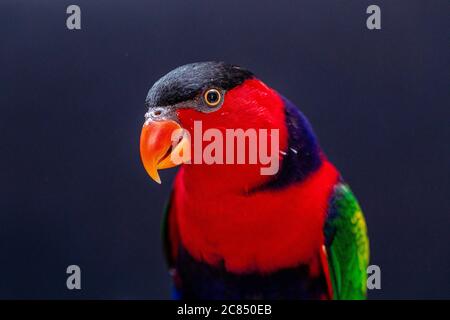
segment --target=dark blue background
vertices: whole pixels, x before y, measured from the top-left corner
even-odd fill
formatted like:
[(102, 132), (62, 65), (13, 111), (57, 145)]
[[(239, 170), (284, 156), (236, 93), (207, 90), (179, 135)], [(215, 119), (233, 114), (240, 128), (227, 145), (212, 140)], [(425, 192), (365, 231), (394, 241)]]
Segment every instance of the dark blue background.
[[(155, 80), (178, 65), (202, 60), (223, 60), (245, 66), (298, 105), (311, 121), (324, 149), (349, 182), (360, 201), (366, 216), (371, 240), (371, 263), (379, 265), (382, 271), (382, 290), (370, 292), (371, 298), (450, 298), (449, 140), (450, 136), (449, 57), (450, 5), (449, 1), (316, 1), (241, 1), (237, 0), (217, 1), (11, 1), (1, 0), (0, 8), (0, 298), (169, 298), (170, 285), (160, 247), (160, 227), (161, 214), (175, 170), (163, 171), (163, 186), (153, 183), (142, 168), (138, 150), (138, 140), (145, 110), (143, 102), (148, 89)], [(76, 263), (82, 268), (82, 291), (67, 291), (65, 268)], [(82, 31), (66, 30), (66, 6), (77, 3), (82, 9)], [(377, 3), (382, 9), (382, 30), (370, 31), (366, 28), (366, 7)]]

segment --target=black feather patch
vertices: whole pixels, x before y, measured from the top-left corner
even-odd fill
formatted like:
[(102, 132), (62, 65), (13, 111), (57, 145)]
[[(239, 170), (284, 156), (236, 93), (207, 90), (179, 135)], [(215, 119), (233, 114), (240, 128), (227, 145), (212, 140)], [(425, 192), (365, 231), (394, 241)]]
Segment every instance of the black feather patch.
[(214, 300), (267, 299), (272, 300), (287, 299), (291, 300), (302, 299), (320, 299), (327, 294), (327, 285), (323, 273), (313, 278), (307, 265), (300, 265), (296, 267), (283, 269), (269, 274), (252, 273), (242, 274), (236, 274), (228, 272), (225, 268), (223, 262), (216, 266), (211, 266), (203, 262), (198, 261), (191, 256), (181, 245), (180, 247), (177, 264), (177, 271), (180, 278), (179, 286), (177, 290), (178, 297), (187, 300)]

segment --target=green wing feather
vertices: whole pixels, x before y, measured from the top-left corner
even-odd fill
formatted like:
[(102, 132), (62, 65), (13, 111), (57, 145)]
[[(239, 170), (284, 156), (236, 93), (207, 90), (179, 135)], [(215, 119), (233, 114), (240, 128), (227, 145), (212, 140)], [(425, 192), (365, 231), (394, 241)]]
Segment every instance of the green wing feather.
[(358, 299), (366, 299), (366, 294), (367, 268), (369, 260), (369, 243), (364, 216), (356, 199), (349, 187), (346, 184), (340, 183), (335, 186), (335, 188), (331, 203), (329, 214), (325, 228), (325, 234), (327, 241), (327, 249), (330, 278), (333, 289), (333, 298), (341, 300)]

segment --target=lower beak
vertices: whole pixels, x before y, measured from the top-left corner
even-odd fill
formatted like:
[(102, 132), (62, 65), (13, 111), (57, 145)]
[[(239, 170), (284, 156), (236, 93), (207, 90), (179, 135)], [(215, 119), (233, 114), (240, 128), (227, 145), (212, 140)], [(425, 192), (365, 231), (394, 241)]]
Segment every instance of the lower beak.
[(143, 164), (147, 172), (154, 181), (161, 184), (161, 180), (158, 173), (158, 169), (162, 169), (174, 167), (190, 159), (190, 154), (187, 154), (190, 149), (190, 142), (186, 133), (177, 122), (170, 120), (165, 121), (154, 121), (146, 122), (142, 129), (140, 140), (140, 153)]

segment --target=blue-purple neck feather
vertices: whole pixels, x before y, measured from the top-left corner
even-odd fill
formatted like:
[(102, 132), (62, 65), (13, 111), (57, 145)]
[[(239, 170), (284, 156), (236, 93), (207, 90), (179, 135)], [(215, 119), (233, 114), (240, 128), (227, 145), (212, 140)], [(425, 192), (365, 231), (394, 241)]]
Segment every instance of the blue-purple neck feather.
[(282, 161), (280, 171), (271, 179), (266, 183), (254, 189), (253, 192), (258, 191), (280, 189), (287, 187), (294, 183), (301, 182), (320, 167), (321, 163), (321, 151), (316, 137), (313, 132), (312, 128), (305, 116), (299, 110), (295, 105), (286, 98), (282, 97), (285, 107), (285, 115), (288, 134), (288, 145), (287, 150), (283, 151), (285, 154)]

